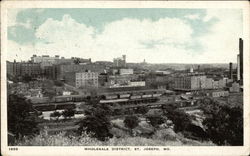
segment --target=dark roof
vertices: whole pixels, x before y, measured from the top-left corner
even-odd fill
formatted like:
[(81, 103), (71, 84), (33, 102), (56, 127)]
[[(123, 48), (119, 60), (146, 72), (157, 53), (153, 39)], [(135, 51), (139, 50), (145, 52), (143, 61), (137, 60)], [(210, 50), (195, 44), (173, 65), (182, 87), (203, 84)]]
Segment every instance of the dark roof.
[(124, 87), (120, 88), (107, 88), (104, 90), (102, 90), (98, 93), (101, 94), (115, 94), (113, 93), (117, 94), (120, 93), (135, 92), (154, 92), (158, 91), (165, 92), (165, 90), (163, 89), (152, 89), (144, 87)]

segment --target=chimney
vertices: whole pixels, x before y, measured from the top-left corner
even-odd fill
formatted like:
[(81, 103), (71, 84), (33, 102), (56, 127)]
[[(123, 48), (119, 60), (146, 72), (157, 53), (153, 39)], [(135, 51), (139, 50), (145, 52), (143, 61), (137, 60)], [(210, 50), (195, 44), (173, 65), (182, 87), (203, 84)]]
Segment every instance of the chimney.
[(240, 74), (239, 72), (240, 76), (239, 74), (240, 77), (240, 80), (243, 81), (243, 41), (241, 37), (239, 40), (239, 65), (240, 69), (239, 70)]
[(200, 69), (200, 65), (198, 65), (198, 69), (197, 69), (199, 73)]
[(122, 55), (124, 61), (126, 61), (126, 55)]
[(229, 65), (229, 79), (232, 79), (233, 77), (232, 66), (232, 62), (230, 62)]
[(238, 53), (237, 58), (237, 79), (239, 82), (240, 78), (240, 55)]

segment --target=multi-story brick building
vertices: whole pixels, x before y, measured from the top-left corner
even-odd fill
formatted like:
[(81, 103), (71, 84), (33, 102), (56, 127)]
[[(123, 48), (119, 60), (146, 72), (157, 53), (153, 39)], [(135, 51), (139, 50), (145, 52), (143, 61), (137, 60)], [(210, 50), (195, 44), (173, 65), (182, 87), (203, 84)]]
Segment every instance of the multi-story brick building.
[(229, 92), (228, 91), (220, 90), (210, 90), (212, 91), (208, 91), (207, 94), (206, 92), (207, 96), (216, 97), (224, 97), (229, 96)]
[(77, 64), (71, 64), (63, 65), (65, 64), (61, 65), (63, 64), (59, 65), (55, 65), (52, 70), (53, 70), (53, 79), (62, 80), (64, 80), (65, 74), (70, 72), (73, 73), (77, 73), (77, 72), (79, 73), (89, 71), (89, 70), (93, 72), (99, 73), (103, 73), (105, 71), (105, 67), (104, 65), (92, 64), (79, 65)]
[(219, 79), (215, 80), (212, 78), (207, 78), (207, 76), (205, 75), (180, 75), (182, 76), (175, 77), (174, 80), (173, 88), (176, 90), (193, 90), (210, 89), (221, 89), (225, 88), (227, 83), (229, 82), (228, 79), (224, 78)]
[(206, 76), (202, 75), (188, 75), (186, 76), (175, 77), (174, 80), (174, 89), (177, 90), (199, 90), (203, 88), (205, 88), (205, 86)]
[(55, 57), (51, 57), (48, 55), (36, 56), (38, 55), (34, 55), (31, 57), (31, 61), (34, 63), (40, 63), (40, 64), (42, 68), (46, 66), (53, 66), (51, 65), (56, 64), (56, 61), (60, 59), (59, 55), (55, 55)]
[(9, 74), (13, 76), (21, 76), (28, 75), (32, 77), (37, 77), (41, 75), (42, 71), (39, 63), (25, 62), (11, 62), (7, 61), (7, 74)]
[(206, 78), (205, 87), (207, 89), (212, 89), (213, 87), (214, 80), (211, 78)]
[(129, 69), (128, 67), (128, 69), (124, 68), (120, 68), (122, 69), (119, 69), (119, 74), (122, 75), (126, 75), (133, 74), (133, 69)]
[(91, 59), (89, 58), (90, 59), (85, 59), (77, 57), (67, 58), (61, 57), (60, 59), (59, 55), (55, 55), (54, 57), (48, 55), (36, 56), (38, 55), (34, 55), (31, 57), (31, 61), (35, 63), (40, 63), (42, 68), (43, 68), (47, 66), (52, 66), (58, 64), (63, 64), (67, 65), (72, 64), (79, 64), (83, 63), (86, 64), (91, 63)]
[(91, 71), (87, 72), (81, 72), (73, 73), (71, 72), (65, 73), (65, 82), (71, 85), (77, 87), (75, 88), (86, 87), (98, 87), (98, 73), (94, 72), (90, 72)]
[(12, 76), (20, 76), (21, 74), (21, 63), (17, 62), (13, 61), (15, 62), (11, 62), (7, 61), (7, 74), (11, 75)]
[(122, 58), (118, 57), (119, 58), (114, 58), (113, 61), (113, 66), (116, 67), (126, 67), (126, 55), (122, 55)]
[(240, 87), (239, 83), (234, 82), (234, 83), (231, 84), (231, 87), (229, 87), (229, 91), (232, 92), (240, 92)]
[(42, 72), (41, 68), (39, 63), (21, 63), (21, 75), (26, 75), (26, 74), (32, 77), (35, 77), (40, 76), (40, 75)]
[(109, 75), (107, 79), (107, 87), (118, 85), (120, 86), (121, 85), (127, 85), (128, 83), (129, 82), (134, 80), (134, 81), (138, 80), (138, 75), (133, 74), (131, 75)]
[(56, 77), (55, 74), (56, 73), (55, 70), (55, 66), (45, 66), (43, 69), (43, 76), (48, 79), (54, 79)]

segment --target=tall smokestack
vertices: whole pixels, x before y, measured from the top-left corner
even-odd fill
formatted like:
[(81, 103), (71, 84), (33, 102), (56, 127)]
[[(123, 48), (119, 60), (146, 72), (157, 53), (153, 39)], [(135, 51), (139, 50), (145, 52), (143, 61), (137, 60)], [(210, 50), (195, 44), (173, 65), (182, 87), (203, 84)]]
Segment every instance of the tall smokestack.
[(237, 58), (237, 80), (240, 81), (240, 55), (238, 53)]
[(123, 60), (126, 61), (126, 55), (122, 55)]
[(229, 79), (233, 79), (232, 66), (232, 62), (230, 62), (229, 65)]
[(242, 83), (243, 81), (243, 41), (241, 37), (239, 40), (239, 57), (240, 57), (239, 59), (240, 63), (239, 61), (240, 66), (239, 64), (240, 68), (240, 79)]
[(126, 66), (126, 55), (122, 55), (124, 66), (125, 68)]

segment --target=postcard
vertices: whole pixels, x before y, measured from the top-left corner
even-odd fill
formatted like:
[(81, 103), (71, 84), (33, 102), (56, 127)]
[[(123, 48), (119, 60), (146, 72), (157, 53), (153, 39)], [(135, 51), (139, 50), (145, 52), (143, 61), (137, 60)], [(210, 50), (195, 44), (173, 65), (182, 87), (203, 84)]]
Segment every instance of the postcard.
[(250, 87), (249, 66), (249, 20), (249, 3), (245, 1), (208, 1), (204, 2), (172, 1), (3, 1), (1, 7), (1, 150), (3, 156), (32, 155), (158, 155), (250, 155), (249, 130), (249, 110), (250, 105), (249, 96)]

